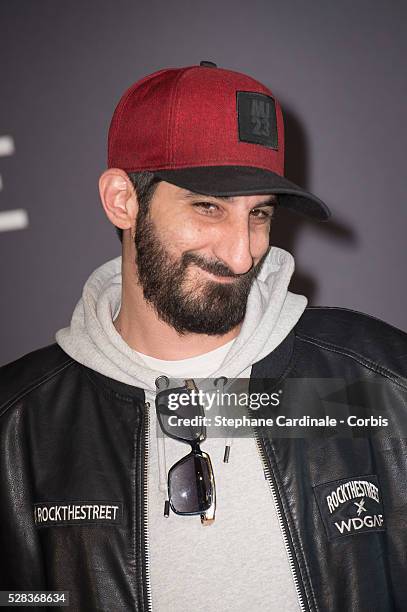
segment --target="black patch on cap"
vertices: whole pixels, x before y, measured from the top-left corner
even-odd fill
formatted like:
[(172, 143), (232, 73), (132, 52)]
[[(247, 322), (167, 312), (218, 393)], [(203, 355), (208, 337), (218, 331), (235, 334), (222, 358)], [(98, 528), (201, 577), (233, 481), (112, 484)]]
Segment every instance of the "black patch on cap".
[(314, 492), (329, 541), (341, 537), (385, 530), (384, 516), (378, 479), (376, 475), (362, 475), (324, 483), (314, 487)]
[(237, 98), (238, 130), (239, 140), (243, 142), (258, 144), (278, 150), (278, 144), (277, 123), (275, 102), (273, 98), (264, 94), (251, 92), (237, 91)]

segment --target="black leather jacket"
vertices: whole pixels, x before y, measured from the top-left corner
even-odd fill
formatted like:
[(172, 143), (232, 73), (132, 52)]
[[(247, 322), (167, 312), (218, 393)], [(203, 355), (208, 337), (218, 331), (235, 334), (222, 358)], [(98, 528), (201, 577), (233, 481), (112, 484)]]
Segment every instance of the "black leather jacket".
[[(149, 582), (147, 516), (148, 409), (143, 390), (112, 380), (74, 361), (54, 343), (0, 369), (0, 590), (63, 590), (71, 592), (69, 610), (130, 611), (151, 609), (151, 598)], [(339, 379), (343, 382), (322, 399), (313, 393), (306, 401), (320, 414), (368, 413), (377, 401), (399, 433), (397, 437), (386, 435), (366, 437), (333, 435), (289, 438), (258, 436), (265, 469), (275, 499), (302, 610), (341, 612), (407, 610), (407, 444), (404, 438), (407, 392), (407, 334), (371, 317), (341, 308), (307, 308), (296, 327), (272, 353), (252, 367), (252, 380), (269, 390), (291, 379)], [(291, 398), (290, 406), (305, 401), (305, 397)], [(266, 601), (264, 611), (273, 608)]]

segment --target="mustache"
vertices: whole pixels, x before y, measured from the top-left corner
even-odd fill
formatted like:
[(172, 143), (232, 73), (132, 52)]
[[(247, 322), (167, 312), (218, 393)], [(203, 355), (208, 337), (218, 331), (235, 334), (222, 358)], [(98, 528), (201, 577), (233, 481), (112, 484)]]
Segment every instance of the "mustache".
[(194, 253), (188, 252), (190, 253), (184, 253), (182, 257), (182, 264), (185, 270), (190, 263), (196, 265), (205, 271), (209, 272), (221, 277), (243, 278), (252, 276), (257, 267), (252, 265), (248, 271), (242, 274), (236, 274), (226, 265), (219, 261), (208, 261), (203, 257)]

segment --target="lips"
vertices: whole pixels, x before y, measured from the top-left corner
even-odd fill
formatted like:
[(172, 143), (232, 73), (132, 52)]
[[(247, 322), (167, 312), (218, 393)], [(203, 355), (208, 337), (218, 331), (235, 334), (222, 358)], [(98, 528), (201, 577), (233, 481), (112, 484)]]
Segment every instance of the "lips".
[(236, 280), (236, 277), (226, 276), (220, 276), (206, 270), (203, 270), (209, 274), (219, 282), (230, 283)]
[(196, 263), (193, 264), (200, 270), (204, 272), (214, 279), (219, 282), (228, 283), (235, 281), (237, 277), (235, 276), (229, 276), (219, 275), (207, 269)]

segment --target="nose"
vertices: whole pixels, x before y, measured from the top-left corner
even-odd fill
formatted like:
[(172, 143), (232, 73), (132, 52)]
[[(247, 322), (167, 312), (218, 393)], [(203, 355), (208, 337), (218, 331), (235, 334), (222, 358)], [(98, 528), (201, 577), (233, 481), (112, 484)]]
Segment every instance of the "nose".
[(234, 274), (243, 274), (249, 271), (253, 265), (253, 257), (251, 252), (249, 223), (247, 217), (236, 219), (232, 222), (230, 218), (223, 228), (214, 252), (215, 256), (231, 269)]

